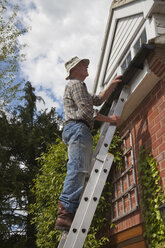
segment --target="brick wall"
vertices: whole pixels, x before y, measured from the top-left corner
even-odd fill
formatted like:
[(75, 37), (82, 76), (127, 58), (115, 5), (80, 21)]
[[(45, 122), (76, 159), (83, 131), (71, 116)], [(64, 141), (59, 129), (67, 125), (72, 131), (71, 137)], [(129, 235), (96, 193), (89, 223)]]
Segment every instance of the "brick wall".
[(130, 117), (124, 125), (124, 127), (121, 133), (130, 127), (131, 132), (133, 136), (133, 140), (135, 153), (135, 162), (137, 165), (138, 159), (138, 155), (139, 149), (142, 145), (150, 151), (159, 164), (160, 173), (162, 180), (162, 184), (165, 190), (165, 181), (164, 183), (165, 175), (165, 80), (161, 80), (154, 88), (144, 100), (136, 110)]
[[(165, 192), (165, 49), (158, 48), (152, 53), (148, 59), (148, 63), (151, 70), (153, 72), (160, 77), (160, 81), (157, 84), (146, 97), (141, 103), (138, 107), (131, 115), (127, 121), (122, 125), (121, 130), (121, 135), (130, 129), (132, 135), (133, 141), (134, 151), (134, 155), (136, 167), (136, 175), (138, 175), (137, 170), (138, 156), (139, 150), (142, 145), (152, 153), (153, 157), (157, 160), (158, 164), (158, 168), (160, 172), (161, 182), (162, 186)], [(141, 214), (141, 209), (135, 211), (127, 216), (115, 222), (116, 228), (111, 232), (114, 234), (132, 227), (139, 224), (143, 221)], [(138, 176), (137, 178), (137, 184), (138, 182)]]

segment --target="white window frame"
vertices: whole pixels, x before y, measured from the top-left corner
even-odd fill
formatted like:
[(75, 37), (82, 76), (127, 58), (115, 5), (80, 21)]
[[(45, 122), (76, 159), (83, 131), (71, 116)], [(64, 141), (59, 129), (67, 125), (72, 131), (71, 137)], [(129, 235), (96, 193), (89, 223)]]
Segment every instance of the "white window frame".
[[(112, 199), (111, 218), (112, 222), (114, 222), (126, 216), (127, 216), (138, 209), (139, 207), (139, 203), (137, 187), (136, 167), (135, 162), (135, 158), (133, 142), (133, 138), (130, 130), (129, 130), (121, 137), (123, 141), (124, 148), (126, 148), (126, 139), (129, 135), (130, 143), (130, 147), (126, 149), (124, 149), (123, 157), (125, 162), (125, 169), (124, 171), (120, 173), (120, 175), (116, 177), (113, 181), (115, 197)], [(129, 211), (126, 211), (125, 206), (125, 202), (124, 198), (127, 196), (128, 196), (129, 202)], [(122, 202), (123, 208), (123, 214), (119, 215), (119, 204), (118, 206), (119, 200), (123, 201)], [(127, 187), (128, 188), (124, 191), (123, 183), (123, 179), (126, 175)], [(128, 162), (126, 157), (129, 153), (130, 154), (132, 165), (130, 166), (128, 166)], [(129, 173), (132, 169), (133, 182), (130, 186), (129, 176)], [(131, 192), (134, 191), (135, 201), (135, 206), (132, 206), (133, 203), (131, 197)], [(118, 197), (117, 182), (119, 182), (121, 187), (121, 193)], [(113, 208), (115, 204), (116, 213), (116, 217), (113, 216)]]

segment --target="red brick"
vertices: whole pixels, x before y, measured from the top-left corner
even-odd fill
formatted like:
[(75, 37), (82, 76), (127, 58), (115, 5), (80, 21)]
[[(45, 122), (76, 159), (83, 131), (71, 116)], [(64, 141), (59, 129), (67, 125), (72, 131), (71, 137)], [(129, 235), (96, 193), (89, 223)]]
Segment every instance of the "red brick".
[(163, 161), (161, 161), (160, 164), (160, 171), (165, 170), (165, 160)]
[(163, 152), (164, 150), (165, 152), (165, 143), (161, 144), (163, 145), (160, 145), (159, 149), (159, 153)]
[(159, 107), (160, 110), (164, 110), (165, 108), (165, 100)]
[(156, 158), (156, 160), (158, 163), (161, 162), (164, 158), (164, 153), (159, 154)]
[(161, 153), (158, 153), (158, 149), (156, 149), (152, 151), (152, 155), (155, 159), (158, 155), (159, 154)]
[(162, 115), (160, 114), (158, 114), (156, 118), (155, 116), (155, 120), (154, 118), (155, 121), (155, 124), (161, 121), (162, 119)]
[(154, 118), (153, 120), (151, 120), (148, 124), (148, 126), (152, 127), (155, 126), (156, 122)]
[(164, 170), (160, 172), (160, 177), (163, 178), (165, 177), (165, 170)]
[(157, 123), (154, 127), (151, 128), (151, 135), (152, 135), (157, 132), (160, 128), (160, 126), (161, 128), (160, 123)]
[(163, 127), (165, 124), (165, 118), (161, 120), (161, 123)]
[(152, 144), (153, 143), (157, 140), (157, 135), (155, 134), (154, 133), (151, 137)]
[(157, 141), (152, 144), (152, 146), (153, 150), (154, 150), (162, 144), (162, 137), (160, 137)]
[(149, 116), (150, 116), (154, 110), (152, 107), (150, 110), (149, 108), (148, 115)]
[(149, 123), (150, 122), (157, 117), (159, 113), (158, 109), (155, 109), (149, 117), (148, 118)]
[(160, 129), (156, 134), (157, 138), (158, 138), (164, 134), (165, 134), (165, 125), (160, 128)]
[(141, 214), (137, 214), (135, 217), (135, 221), (136, 225), (140, 223), (141, 222), (140, 218), (141, 220), (140, 215)]
[(135, 224), (135, 216), (133, 216), (132, 219), (132, 226), (136, 225)]

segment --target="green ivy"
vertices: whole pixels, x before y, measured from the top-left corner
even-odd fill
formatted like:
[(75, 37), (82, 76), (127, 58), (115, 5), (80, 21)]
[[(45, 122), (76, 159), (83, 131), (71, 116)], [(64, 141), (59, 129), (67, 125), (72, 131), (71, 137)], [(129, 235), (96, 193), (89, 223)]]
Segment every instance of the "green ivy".
[[(61, 237), (61, 232), (55, 230), (55, 223), (57, 215), (57, 204), (61, 191), (62, 191), (64, 179), (66, 175), (67, 149), (65, 145), (60, 138), (58, 139), (55, 145), (51, 146), (48, 152), (43, 154), (38, 160), (41, 166), (40, 172), (34, 182), (35, 186), (33, 187), (32, 191), (36, 199), (35, 204), (31, 205), (29, 212), (34, 215), (33, 222), (36, 226), (37, 232), (37, 246), (40, 248), (56, 248), (58, 244)], [(109, 242), (108, 234), (109, 230), (112, 225), (110, 222), (110, 200), (112, 185), (109, 177), (106, 183), (101, 197), (93, 220), (87, 237), (83, 248), (100, 248)], [(119, 144), (121, 140), (117, 132), (114, 137), (110, 147), (109, 152), (113, 153), (114, 157), (114, 161), (118, 163), (120, 168), (122, 154), (120, 150)], [(99, 138), (99, 132), (93, 138), (95, 147)]]
[(51, 146), (51, 147), (47, 153), (42, 154), (42, 156), (38, 159), (41, 166), (40, 175), (39, 173), (34, 181), (35, 185), (32, 190), (36, 200), (35, 204), (31, 205), (29, 210), (32, 215), (33, 213), (33, 222), (36, 226), (37, 234), (37, 247), (44, 248), (56, 248), (60, 239), (61, 232), (56, 231), (55, 226), (55, 222), (57, 215), (58, 201), (61, 190), (62, 191), (64, 179), (66, 175), (67, 151), (67, 149), (63, 142), (59, 138), (55, 145)]
[(165, 246), (165, 234), (163, 222), (160, 213), (158, 209), (161, 204), (164, 203), (164, 195), (162, 191), (162, 188), (160, 184), (160, 178), (159, 171), (157, 167), (157, 163), (153, 157), (147, 152), (143, 149), (140, 150), (139, 158), (139, 162), (138, 166), (139, 170), (139, 182), (141, 193), (141, 204), (144, 221), (145, 227), (145, 231), (144, 236), (148, 244), (148, 248), (164, 248)]

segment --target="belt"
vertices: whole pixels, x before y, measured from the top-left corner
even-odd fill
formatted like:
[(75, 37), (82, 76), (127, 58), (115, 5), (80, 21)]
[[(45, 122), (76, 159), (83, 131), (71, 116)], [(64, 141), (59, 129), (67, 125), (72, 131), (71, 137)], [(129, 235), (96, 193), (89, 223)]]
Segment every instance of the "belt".
[(87, 121), (80, 119), (70, 119), (66, 121), (65, 124), (66, 124), (73, 121), (77, 123), (83, 122), (81, 123), (83, 123), (90, 128), (90, 126)]

